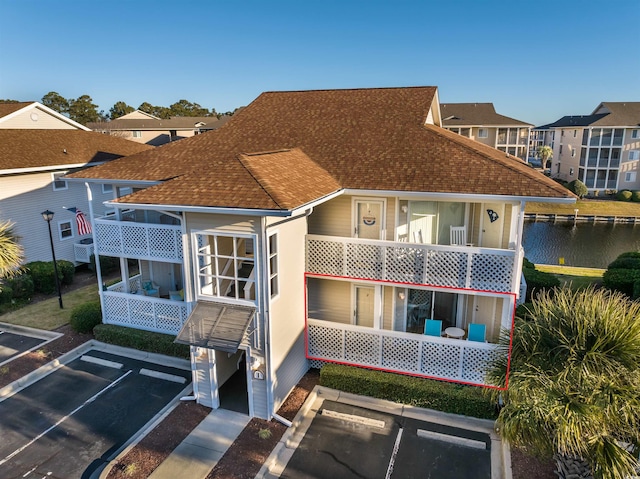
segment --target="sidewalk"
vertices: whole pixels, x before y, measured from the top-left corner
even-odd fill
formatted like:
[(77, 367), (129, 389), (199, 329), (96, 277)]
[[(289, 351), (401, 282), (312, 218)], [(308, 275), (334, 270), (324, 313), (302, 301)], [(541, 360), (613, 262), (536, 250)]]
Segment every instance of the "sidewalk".
[(198, 425), (149, 477), (149, 479), (173, 479), (183, 477), (187, 477), (191, 479), (204, 479), (247, 424), (250, 420), (249, 416), (224, 409), (213, 409), (209, 415)]

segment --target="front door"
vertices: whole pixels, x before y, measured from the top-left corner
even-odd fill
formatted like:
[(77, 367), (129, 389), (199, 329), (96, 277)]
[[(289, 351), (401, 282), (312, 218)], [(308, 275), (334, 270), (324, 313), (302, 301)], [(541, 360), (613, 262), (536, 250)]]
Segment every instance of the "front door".
[(354, 236), (358, 238), (378, 240), (384, 239), (384, 200), (374, 200), (355, 200), (355, 215)]
[(502, 248), (502, 240), (504, 225), (505, 211), (504, 204), (496, 203), (483, 203), (482, 208), (481, 235), (480, 240), (480, 246), (491, 248)]
[(374, 327), (375, 307), (375, 287), (355, 285), (354, 288), (354, 303), (355, 301), (354, 310), (354, 324), (358, 326), (370, 327)]

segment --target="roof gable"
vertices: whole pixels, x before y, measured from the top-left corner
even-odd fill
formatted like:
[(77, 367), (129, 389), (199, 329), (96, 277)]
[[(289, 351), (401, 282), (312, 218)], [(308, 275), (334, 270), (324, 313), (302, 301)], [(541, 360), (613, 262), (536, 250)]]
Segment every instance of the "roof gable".
[(495, 110), (493, 103), (447, 103), (440, 106), (441, 113), (443, 117), (443, 126), (447, 127), (458, 126), (533, 126), (533, 125), (499, 114)]
[[(11, 120), (21, 115), (33, 110), (37, 110), (65, 124), (68, 129), (70, 127), (75, 129), (89, 131), (89, 128), (38, 102), (25, 102), (27, 103), (4, 104), (0, 105), (0, 128), (19, 128), (9, 123)], [(43, 127), (46, 128), (55, 129), (57, 128)], [(16, 105), (20, 105), (19, 109)], [(30, 127), (25, 129), (31, 129)]]

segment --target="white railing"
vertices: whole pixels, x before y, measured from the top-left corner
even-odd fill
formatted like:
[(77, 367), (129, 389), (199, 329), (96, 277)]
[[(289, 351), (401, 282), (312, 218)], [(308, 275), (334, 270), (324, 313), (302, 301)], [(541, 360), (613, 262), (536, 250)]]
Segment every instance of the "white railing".
[(181, 263), (183, 255), (181, 226), (144, 223), (138, 223), (130, 221), (117, 221), (113, 219), (102, 218), (94, 220), (95, 225), (98, 254), (102, 255), (142, 259), (165, 262)]
[(470, 341), (367, 328), (327, 321), (308, 319), (307, 331), (308, 357), (313, 360), (336, 362), (368, 367), (407, 374), (444, 379), (472, 384), (485, 385), (485, 374), (488, 362), (498, 354), (498, 345)]
[(103, 300), (103, 323), (108, 324), (114, 324), (161, 333), (172, 334), (177, 334), (187, 319), (189, 312), (189, 304), (182, 301), (172, 301), (167, 299), (157, 298), (112, 291), (106, 291), (102, 292)]
[(141, 275), (142, 274), (138, 274), (129, 278), (128, 282), (121, 281), (107, 287), (107, 291), (115, 292), (128, 293), (132, 293), (142, 290)]
[(347, 277), (399, 283), (421, 284), (455, 288), (497, 292), (517, 292), (513, 274), (517, 258), (516, 251), (488, 248), (402, 243), (383, 241), (376, 241), (353, 238), (313, 235), (307, 235), (306, 272), (315, 274)]
[(94, 246), (93, 242), (89, 243), (90, 244), (76, 243), (74, 245), (74, 258), (76, 262), (85, 263), (91, 263), (91, 256), (94, 252)]

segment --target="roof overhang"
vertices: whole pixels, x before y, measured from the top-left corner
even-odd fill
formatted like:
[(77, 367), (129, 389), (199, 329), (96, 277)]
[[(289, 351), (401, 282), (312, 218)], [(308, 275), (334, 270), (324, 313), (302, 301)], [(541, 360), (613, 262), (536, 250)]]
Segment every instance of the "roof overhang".
[(513, 202), (538, 202), (569, 203), (575, 203), (576, 198), (570, 196), (566, 198), (541, 197), (495, 195), (468, 194), (456, 193), (420, 192), (406, 192), (373, 190), (367, 190), (347, 189), (344, 194), (359, 196), (365, 195), (368, 196), (377, 196), (386, 197), (395, 196), (402, 199), (421, 199), (430, 198), (442, 200), (457, 201), (496, 202), (496, 201)]
[(247, 332), (248, 328), (256, 313), (256, 307), (230, 304), (212, 301), (198, 301), (176, 338), (175, 342), (198, 347), (213, 349), (230, 353), (236, 353)]
[[(79, 163), (73, 164), (53, 165), (33, 167), (24, 168), (20, 168), (0, 170), (0, 175), (21, 174), (29, 173), (42, 172), (56, 170), (65, 170), (83, 167), (87, 166), (91, 166), (91, 167), (100, 165), (106, 162), (95, 162), (91, 163)], [(65, 181), (70, 181), (70, 178), (65, 178)]]
[(106, 201), (102, 203), (110, 208), (127, 209), (152, 210), (163, 210), (175, 212), (200, 213), (221, 214), (229, 214), (249, 216), (268, 216), (287, 217), (292, 215), (293, 210), (273, 210), (253, 209), (226, 207), (209, 207), (182, 205), (154, 204), (130, 203), (111, 201)]

